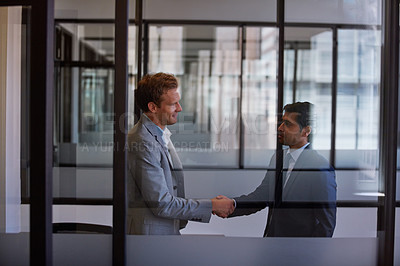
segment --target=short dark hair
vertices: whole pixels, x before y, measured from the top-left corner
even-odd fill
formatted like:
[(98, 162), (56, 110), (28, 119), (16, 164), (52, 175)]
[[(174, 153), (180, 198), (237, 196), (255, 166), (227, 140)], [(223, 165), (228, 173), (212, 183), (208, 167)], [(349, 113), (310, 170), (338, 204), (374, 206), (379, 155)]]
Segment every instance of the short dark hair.
[(296, 116), (296, 121), (299, 125), (301, 129), (307, 126), (311, 126), (312, 124), (312, 110), (313, 106), (311, 103), (307, 102), (295, 102), (297, 103), (288, 104), (283, 107), (284, 112), (295, 113), (296, 113), (300, 114)]
[[(313, 104), (312, 104), (308, 102), (297, 102), (295, 103), (285, 105), (283, 109), (285, 113), (286, 112), (293, 113), (299, 113), (296, 117), (296, 121), (299, 125), (301, 131), (304, 127), (310, 126), (311, 127), (312, 126), (313, 112)], [(308, 141), (311, 142), (312, 133), (308, 137)]]
[(148, 103), (153, 102), (158, 106), (160, 106), (160, 100), (163, 93), (170, 89), (178, 88), (178, 81), (174, 75), (160, 72), (155, 74), (147, 74), (139, 81), (137, 89), (135, 91), (135, 102), (143, 112), (149, 112)]

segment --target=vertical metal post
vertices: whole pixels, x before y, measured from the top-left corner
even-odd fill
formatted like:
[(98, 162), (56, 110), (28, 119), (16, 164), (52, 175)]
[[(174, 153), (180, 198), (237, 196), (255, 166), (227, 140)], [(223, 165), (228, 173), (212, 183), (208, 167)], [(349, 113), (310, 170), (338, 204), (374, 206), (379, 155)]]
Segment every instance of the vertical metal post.
[(337, 102), (337, 84), (338, 78), (337, 80), (338, 66), (338, 31), (337, 27), (332, 27), (332, 61), (333, 59), (332, 66), (332, 93), (331, 120), (331, 137), (330, 160), (330, 164), (335, 168), (336, 136), (336, 124)]
[(125, 145), (127, 142), (128, 120), (127, 122), (128, 99), (127, 95), (128, 91), (128, 38), (129, 16), (129, 0), (117, 0), (115, 10), (115, 77), (114, 100), (114, 110), (115, 114), (114, 119), (114, 143), (113, 166), (113, 265), (126, 265), (126, 219), (127, 197), (127, 152)]
[[(278, 62), (278, 84), (277, 107), (277, 119), (278, 123), (277, 127), (278, 129), (279, 123), (282, 119), (283, 102), (284, 92), (284, 43), (285, 37), (284, 32), (285, 24), (284, 26), (285, 18), (284, 20), (285, 10), (284, 12), (285, 4), (285, 0), (277, 0), (277, 22), (279, 34)], [(282, 150), (282, 146), (279, 142), (277, 137), (277, 143), (276, 147), (277, 151)], [(277, 169), (282, 169), (282, 161), (277, 159)], [(278, 164), (280, 164), (280, 167), (278, 167)]]
[(53, 56), (54, 34), (54, 0), (38, 0), (32, 2), (32, 31), (30, 41), (31, 51), (36, 51), (31, 53), (30, 66), (31, 75), (30, 84), (31, 91), (30, 104), (30, 119), (31, 123), (30, 150), (30, 258), (30, 265), (52, 265), (52, 174), (53, 152), (53, 123), (52, 119), (53, 109), (53, 88), (54, 84), (53, 80), (54, 60)]
[(399, 5), (398, 0), (384, 0), (383, 3), (382, 37), (383, 43), (381, 67), (381, 86), (380, 90), (381, 94), (380, 131), (380, 161), (379, 168), (380, 192), (384, 192), (384, 197), (380, 197), (378, 211), (378, 226), (377, 230), (379, 242), (378, 265), (393, 265), (394, 261), (394, 243), (396, 184), (397, 148), (398, 114), (398, 102), (399, 48)]
[[(143, 49), (143, 0), (136, 0), (136, 8), (135, 23), (137, 27), (137, 73), (136, 86), (142, 77), (143, 59), (142, 61)], [(135, 123), (139, 120), (141, 112), (139, 107), (135, 104), (134, 111), (135, 119)], [(146, 60), (144, 64), (148, 64)]]
[(298, 59), (298, 53), (299, 45), (296, 43), (294, 46), (294, 68), (293, 75), (292, 94), (292, 101), (293, 103), (296, 102), (297, 86), (297, 77)]
[(148, 72), (149, 54), (149, 25), (147, 22), (143, 22), (143, 50), (143, 55), (142, 64), (143, 68), (142, 72), (143, 74), (147, 74)]
[[(278, 62), (278, 82), (277, 105), (277, 120), (276, 133), (282, 119), (283, 102), (284, 90), (284, 38), (285, 40), (284, 31), (284, 14), (285, 0), (277, 0), (277, 23), (279, 31), (279, 39)], [(275, 204), (279, 205), (279, 202), (281, 202), (282, 190), (283, 186), (282, 182), (282, 178), (278, 178), (283, 167), (283, 159), (282, 144), (279, 142), (277, 134), (276, 141), (276, 152), (275, 181), (276, 183), (275, 188), (275, 192), (274, 199), (275, 197), (274, 205), (271, 206), (270, 211), (274, 211), (273, 210)]]
[(239, 28), (241, 33), (240, 39), (241, 41), (241, 60), (239, 84), (239, 91), (238, 112), (239, 120), (238, 118), (239, 140), (239, 168), (242, 169), (244, 168), (244, 156), (245, 156), (244, 152), (245, 144), (244, 133), (243, 110), (243, 84), (244, 66), (243, 66), (246, 55), (246, 30), (244, 25), (243, 25)]

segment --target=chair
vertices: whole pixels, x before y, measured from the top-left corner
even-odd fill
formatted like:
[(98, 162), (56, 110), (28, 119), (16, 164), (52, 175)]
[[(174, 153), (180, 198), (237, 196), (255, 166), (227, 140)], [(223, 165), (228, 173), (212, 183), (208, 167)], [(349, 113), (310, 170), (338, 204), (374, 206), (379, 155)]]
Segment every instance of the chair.
[(112, 234), (112, 228), (111, 226), (95, 224), (82, 223), (70, 222), (62, 222), (60, 223), (53, 223), (53, 233), (70, 233), (91, 234)]

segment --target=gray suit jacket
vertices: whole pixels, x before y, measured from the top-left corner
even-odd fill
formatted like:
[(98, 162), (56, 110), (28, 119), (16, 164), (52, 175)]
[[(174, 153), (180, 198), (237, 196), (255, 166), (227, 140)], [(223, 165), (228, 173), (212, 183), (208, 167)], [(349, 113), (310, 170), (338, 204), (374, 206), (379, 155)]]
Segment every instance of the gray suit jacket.
[(138, 122), (128, 134), (128, 161), (129, 172), (128, 179), (128, 201), (129, 206), (127, 218), (127, 230), (129, 234), (150, 235), (179, 235), (181, 220), (185, 221), (189, 220), (201, 222), (209, 222), (212, 210), (212, 205), (211, 200), (207, 199), (198, 200), (188, 199), (176, 196), (184, 194), (179, 190), (180, 186), (183, 190), (183, 174), (181, 169), (174, 172), (168, 150), (162, 138), (162, 134), (155, 124), (146, 116), (142, 116)]

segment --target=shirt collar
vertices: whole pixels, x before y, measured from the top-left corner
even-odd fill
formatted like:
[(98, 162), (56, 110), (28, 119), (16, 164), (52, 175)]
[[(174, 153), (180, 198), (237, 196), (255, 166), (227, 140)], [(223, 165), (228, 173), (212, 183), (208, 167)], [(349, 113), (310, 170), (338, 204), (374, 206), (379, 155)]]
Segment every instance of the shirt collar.
[(296, 162), (300, 155), (303, 151), (310, 143), (306, 143), (305, 145), (298, 149), (288, 149), (288, 150), (287, 154), (290, 154), (295, 162)]
[(168, 145), (169, 141), (170, 141), (170, 137), (172, 134), (169, 129), (168, 129), (166, 125), (164, 129), (165, 130), (161, 129), (158, 125), (156, 125), (145, 113), (141, 114), (154, 124), (161, 135), (161, 139), (163, 140), (164, 144), (164, 145)]
[(157, 125), (144, 113), (142, 115), (144, 116), (149, 120), (155, 125), (156, 125), (156, 126), (161, 134), (164, 134), (164, 130), (162, 129)]

